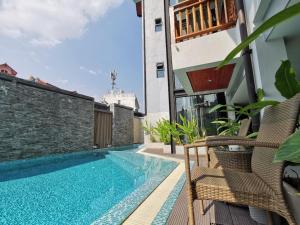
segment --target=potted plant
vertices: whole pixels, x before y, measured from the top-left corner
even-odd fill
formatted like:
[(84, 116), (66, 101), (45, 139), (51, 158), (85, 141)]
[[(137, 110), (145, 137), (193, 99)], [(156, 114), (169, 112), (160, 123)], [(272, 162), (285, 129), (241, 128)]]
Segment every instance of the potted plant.
[(299, 174), (300, 176), (300, 129), (292, 135), (283, 143), (282, 143), (277, 152), (274, 159), (274, 162), (282, 161), (286, 161), (287, 165), (284, 170), (284, 177), (283, 188), (284, 192), (288, 205), (288, 206), (292, 213), (297, 223), (300, 224), (300, 179)]
[(148, 139), (147, 137), (146, 143), (151, 142), (156, 142), (155, 136), (154, 127), (146, 121), (145, 122), (143, 126), (144, 132), (145, 130), (145, 135), (147, 135)]
[(164, 143), (163, 144), (163, 148), (164, 152), (170, 152), (171, 148), (171, 125), (169, 120), (165, 119), (161, 119), (156, 123), (156, 127), (154, 129), (155, 132), (159, 138), (160, 142)]
[[(180, 136), (180, 144), (188, 144), (193, 143), (195, 140), (200, 138), (201, 137), (199, 132), (198, 125), (195, 119), (187, 120), (187, 118), (181, 115), (180, 116), (180, 123), (177, 123), (177, 129), (179, 130)], [(184, 150), (183, 145), (178, 145), (180, 146), (176, 146), (176, 150), (177, 154), (183, 154), (184, 152)], [(199, 147), (200, 153), (204, 153), (206, 149), (202, 147), (200, 149)], [(204, 134), (206, 133), (203, 129), (202, 134), (202, 135), (206, 135)]]

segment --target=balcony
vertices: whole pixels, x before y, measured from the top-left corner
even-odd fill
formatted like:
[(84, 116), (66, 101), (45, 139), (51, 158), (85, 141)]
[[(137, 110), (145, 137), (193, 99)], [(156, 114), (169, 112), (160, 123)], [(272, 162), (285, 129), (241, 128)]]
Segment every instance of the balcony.
[(175, 42), (180, 42), (202, 36), (207, 35), (231, 28), (235, 26), (237, 19), (236, 9), (235, 5), (234, 0), (189, 0), (178, 3), (174, 7)]

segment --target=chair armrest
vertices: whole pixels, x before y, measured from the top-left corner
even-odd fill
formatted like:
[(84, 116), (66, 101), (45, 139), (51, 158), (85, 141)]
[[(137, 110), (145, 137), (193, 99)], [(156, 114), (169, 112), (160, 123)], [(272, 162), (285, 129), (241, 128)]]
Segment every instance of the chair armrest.
[(252, 147), (262, 147), (275, 148), (279, 148), (280, 144), (281, 143), (262, 142), (247, 138), (242, 138), (244, 139), (234, 139), (228, 140), (230, 139), (224, 140), (208, 140), (191, 144), (185, 145), (184, 146), (187, 150), (191, 148), (204, 147), (204, 146), (209, 147), (221, 146), (232, 145), (236, 145)]
[(249, 140), (248, 138), (240, 136), (219, 136), (215, 135), (217, 136), (208, 136), (205, 138), (196, 140), (194, 143), (197, 143), (209, 141), (228, 140)]

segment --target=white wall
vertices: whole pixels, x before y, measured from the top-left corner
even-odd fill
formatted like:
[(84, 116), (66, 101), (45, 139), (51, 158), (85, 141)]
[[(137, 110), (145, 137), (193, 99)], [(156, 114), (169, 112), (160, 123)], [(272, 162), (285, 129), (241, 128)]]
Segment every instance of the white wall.
[[(143, 16), (145, 17), (145, 42), (146, 54), (145, 52), (146, 60), (146, 77), (147, 119), (149, 121), (153, 120), (161, 115), (169, 117), (169, 107), (167, 67), (165, 32), (164, 9), (164, 0), (144, 0), (145, 7), (145, 11)], [(156, 71), (156, 63), (164, 62), (165, 72), (165, 76), (162, 78), (157, 78)], [(155, 32), (155, 18), (161, 18), (163, 23), (163, 28), (160, 32)]]
[(290, 60), (292, 65), (296, 71), (297, 78), (300, 80), (300, 35), (299, 37), (289, 38), (285, 40), (287, 50), (287, 54), (289, 59)]
[[(266, 99), (284, 100), (280, 94), (277, 90), (274, 84), (275, 80), (275, 76), (276, 72), (280, 65), (282, 60), (284, 60), (288, 58), (285, 42), (283, 37), (279, 37), (275, 39), (268, 40), (269, 32), (266, 32), (258, 38), (250, 46), (253, 52), (252, 57), (254, 71), (255, 77), (256, 88), (261, 88), (265, 91)], [(246, 17), (247, 22), (248, 26), (248, 32), (249, 34), (255, 30), (262, 22), (284, 8), (288, 1), (257, 1), (259, 0), (252, 1), (248, 1), (244, 0)]]
[(173, 67), (175, 71), (182, 69), (192, 70), (195, 68), (206, 68), (210, 67), (215, 66), (226, 57), (227, 54), (236, 46), (239, 41), (239, 36), (236, 28), (232, 28), (227, 30), (208, 35), (177, 43), (172, 43), (172, 51)]

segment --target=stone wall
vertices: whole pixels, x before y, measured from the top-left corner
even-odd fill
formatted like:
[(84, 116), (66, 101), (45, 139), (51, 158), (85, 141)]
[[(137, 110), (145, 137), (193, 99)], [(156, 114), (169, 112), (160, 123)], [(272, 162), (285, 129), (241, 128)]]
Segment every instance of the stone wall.
[(53, 87), (47, 87), (36, 84), (32, 82), (17, 78), (13, 78), (0, 74), (0, 161), (33, 157), (49, 154), (74, 151), (91, 148), (93, 144), (94, 114), (94, 102), (92, 98)]
[(113, 119), (112, 125), (113, 123), (112, 140), (112, 144), (113, 146), (117, 146), (128, 145), (133, 144), (133, 120), (134, 114), (133, 109), (128, 107), (116, 104), (111, 104), (110, 106), (110, 110), (113, 114)]

